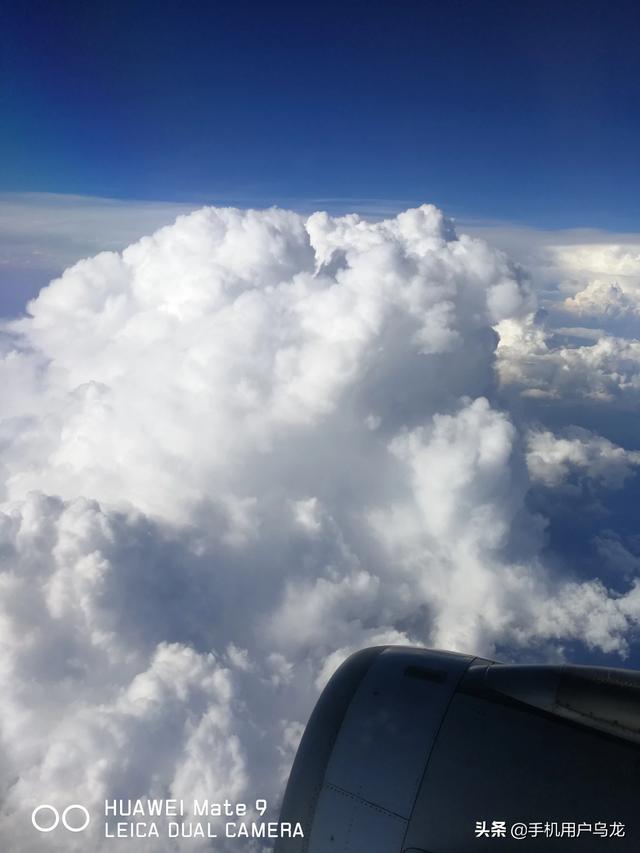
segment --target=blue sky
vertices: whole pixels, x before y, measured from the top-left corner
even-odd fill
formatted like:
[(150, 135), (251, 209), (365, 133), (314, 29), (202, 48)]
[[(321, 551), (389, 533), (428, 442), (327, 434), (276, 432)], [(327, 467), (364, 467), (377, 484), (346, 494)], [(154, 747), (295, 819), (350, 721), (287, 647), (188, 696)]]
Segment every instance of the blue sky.
[(321, 4), (236, 2), (26, 2), (5, 5), (1, 23), (3, 132), (0, 144), (0, 191), (67, 193), (128, 199), (231, 202), (258, 205), (314, 199), (373, 199), (403, 203), (433, 201), (452, 215), (516, 221), (547, 228), (586, 226), (635, 231), (639, 215), (640, 85), (640, 12), (635, 2), (444, 2), (326, 2)]

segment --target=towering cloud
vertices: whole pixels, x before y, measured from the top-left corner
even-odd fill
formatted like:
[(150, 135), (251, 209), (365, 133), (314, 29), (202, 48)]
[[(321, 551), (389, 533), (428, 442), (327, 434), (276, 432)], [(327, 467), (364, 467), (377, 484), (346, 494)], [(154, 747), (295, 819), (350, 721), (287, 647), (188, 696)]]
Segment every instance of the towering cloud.
[[(118, 253), (103, 253), (69, 268), (30, 304), (28, 316), (7, 325), (2, 342), (2, 514), (0, 518), (0, 722), (2, 737), (0, 839), (9, 852), (103, 849), (99, 835), (45, 839), (32, 833), (29, 817), (34, 804), (80, 802), (98, 809), (103, 798), (153, 796), (253, 799), (267, 796), (275, 808), (302, 725), (324, 679), (347, 653), (366, 644), (392, 642), (431, 644), (487, 654), (561, 656), (566, 643), (626, 655), (640, 615), (640, 593), (632, 574), (616, 585), (594, 572), (581, 577), (557, 557), (549, 559), (548, 522), (532, 500), (536, 489), (555, 489), (577, 470), (597, 484), (625, 486), (639, 457), (595, 433), (574, 431), (560, 437), (505, 410), (511, 388), (537, 398), (635, 394), (638, 343), (609, 336), (591, 347), (556, 346), (534, 316), (537, 302), (521, 270), (482, 241), (459, 235), (437, 209), (426, 206), (378, 223), (317, 213), (307, 218), (283, 210), (201, 209)], [(158, 841), (136, 840), (130, 849), (158, 853)], [(609, 532), (593, 546), (601, 550), (615, 541)]]

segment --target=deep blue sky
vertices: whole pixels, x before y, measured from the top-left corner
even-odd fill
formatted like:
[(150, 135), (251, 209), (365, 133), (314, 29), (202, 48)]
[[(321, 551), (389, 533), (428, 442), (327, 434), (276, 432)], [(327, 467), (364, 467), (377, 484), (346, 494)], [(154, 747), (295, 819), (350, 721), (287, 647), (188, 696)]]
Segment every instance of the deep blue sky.
[(43, 191), (141, 199), (229, 201), (257, 204), (331, 198), (433, 201), (455, 215), (514, 220), (547, 227), (587, 226), (636, 231), (640, 220), (640, 4), (635, 0), (529, 2), (477, 0), (348, 0), (321, 2), (187, 2), (25, 0), (5, 3), (0, 18), (3, 129), (0, 144), (0, 191)]

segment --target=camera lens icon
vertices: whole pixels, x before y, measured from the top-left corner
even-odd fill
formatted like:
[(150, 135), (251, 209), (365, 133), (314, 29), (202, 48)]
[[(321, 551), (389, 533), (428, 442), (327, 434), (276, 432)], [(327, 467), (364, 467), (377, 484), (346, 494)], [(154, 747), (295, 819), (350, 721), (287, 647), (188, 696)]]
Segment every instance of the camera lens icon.
[(47, 833), (56, 829), (60, 823), (67, 831), (75, 833), (84, 831), (88, 826), (91, 819), (88, 810), (80, 804), (72, 804), (66, 807), (61, 814), (54, 806), (47, 804), (41, 804), (34, 809), (31, 816), (32, 824), (36, 830), (42, 833)]

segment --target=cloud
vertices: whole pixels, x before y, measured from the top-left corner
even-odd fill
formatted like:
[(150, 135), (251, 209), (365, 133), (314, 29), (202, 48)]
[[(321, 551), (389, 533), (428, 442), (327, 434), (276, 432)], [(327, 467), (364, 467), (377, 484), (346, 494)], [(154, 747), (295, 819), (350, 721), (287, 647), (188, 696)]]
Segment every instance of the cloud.
[(637, 336), (632, 323), (636, 320), (640, 285), (640, 235), (631, 233), (616, 233), (593, 229), (580, 229), (544, 230), (515, 225), (470, 222), (464, 226), (471, 232), (505, 251), (526, 269), (538, 298), (539, 307), (544, 308), (554, 327), (573, 324), (576, 319), (603, 322), (610, 333), (631, 337)]
[(527, 464), (531, 478), (554, 488), (566, 481), (573, 472), (600, 482), (608, 488), (619, 488), (623, 486), (626, 479), (632, 476), (634, 467), (640, 464), (640, 452), (627, 450), (614, 444), (610, 441), (581, 428), (575, 427), (566, 431), (561, 438), (546, 430), (538, 431), (531, 431), (527, 437)]
[[(95, 197), (69, 194), (0, 192), (0, 316), (7, 317), (22, 313), (27, 302), (66, 268), (85, 258), (91, 257), (102, 251), (120, 251), (141, 238), (174, 221), (177, 216), (200, 208), (204, 202), (193, 199), (181, 202), (151, 201)], [(355, 210), (371, 219), (380, 219), (394, 215), (409, 206), (405, 200), (326, 198), (322, 199), (278, 199), (277, 203), (307, 214), (319, 208), (329, 210), (336, 214)], [(270, 207), (276, 199), (228, 197), (215, 203)]]
[(617, 242), (595, 242), (591, 240), (585, 245), (576, 244), (554, 246), (551, 250), (557, 267), (563, 270), (566, 279), (565, 286), (572, 282), (581, 283), (588, 279), (598, 278), (608, 281), (637, 282), (640, 277), (640, 242), (636, 236), (633, 241), (623, 243)]
[(121, 250), (134, 241), (164, 225), (172, 222), (178, 214), (188, 212), (199, 205), (162, 202), (131, 201), (46, 193), (0, 193), (0, 316), (8, 316), (22, 312), (27, 301), (71, 264), (104, 250)]
[[(640, 387), (640, 341), (603, 333), (592, 343), (576, 345), (575, 340), (564, 344), (554, 338), (554, 332), (530, 317), (523, 320), (506, 319), (497, 326), (500, 342), (498, 350), (498, 368), (502, 384), (512, 386), (526, 396), (560, 400), (583, 399), (634, 406)], [(562, 330), (570, 335), (573, 330)]]
[[(5, 391), (0, 439), (3, 490), (0, 520), (0, 723), (3, 747), (1, 838), (11, 853), (38, 853), (43, 843), (24, 829), (35, 802), (84, 801), (97, 808), (104, 797), (173, 796), (272, 800), (274, 814), (300, 731), (318, 691), (337, 663), (352, 650), (377, 642), (418, 643), (488, 654), (561, 656), (568, 642), (620, 656), (630, 653), (640, 613), (636, 582), (631, 572), (612, 580), (577, 574), (547, 554), (549, 521), (530, 506), (531, 474), (553, 488), (575, 468), (606, 484), (626, 485), (635, 456), (600, 436), (575, 431), (559, 439), (547, 429), (526, 448), (530, 426), (504, 408), (505, 388), (592, 397), (594, 387), (623, 395), (625, 347), (630, 386), (636, 381), (634, 342), (612, 338), (558, 354), (548, 329), (535, 319), (537, 304), (528, 276), (503, 253), (457, 231), (437, 209), (427, 205), (384, 220), (205, 207), (117, 252), (105, 252), (72, 265), (29, 304), (27, 316), (3, 325), (0, 376)], [(561, 382), (557, 363), (573, 365), (574, 379)], [(87, 849), (85, 835), (66, 841), (65, 850)], [(159, 851), (157, 841), (137, 841), (131, 849)], [(90, 849), (103, 849), (95, 834)]]
[[(19, 400), (10, 414), (30, 424), (8, 438), (15, 450), (6, 454), (8, 498), (21, 497), (34, 488), (70, 497), (81, 494), (112, 502), (126, 499), (145, 511), (185, 521), (212, 484), (226, 516), (246, 514), (253, 489), (238, 494), (233, 485), (237, 465), (254, 457), (256, 473), (275, 458), (269, 451), (286, 436), (293, 454), (297, 444), (324, 443), (333, 425), (348, 424), (349, 442), (357, 441), (367, 416), (380, 417), (379, 435), (392, 434), (400, 423), (415, 421), (466, 394), (476, 395), (491, 386), (494, 339), (490, 324), (525, 299), (506, 259), (476, 240), (447, 240), (449, 225), (432, 208), (408, 213), (386, 223), (367, 224), (352, 218), (333, 220), (319, 213), (306, 220), (287, 212), (246, 213), (206, 208), (118, 253), (105, 253), (74, 265), (29, 305), (30, 317), (10, 325), (19, 345), (5, 356), (6, 385)], [(31, 374), (32, 398), (25, 401), (25, 373)], [(448, 382), (437, 381), (446, 361)]]
[(506, 252), (527, 269), (538, 289), (550, 296), (554, 290), (575, 291), (594, 278), (601, 278), (608, 281), (637, 278), (640, 262), (640, 236), (636, 233), (618, 233), (586, 228), (548, 230), (509, 223), (495, 223), (462, 219), (460, 225), (466, 232), (483, 239)]
[(640, 307), (640, 293), (635, 289), (630, 291), (615, 283), (604, 282), (598, 279), (591, 282), (574, 296), (566, 299), (564, 305), (570, 311), (580, 315), (603, 317), (610, 319), (617, 319), (638, 315)]

